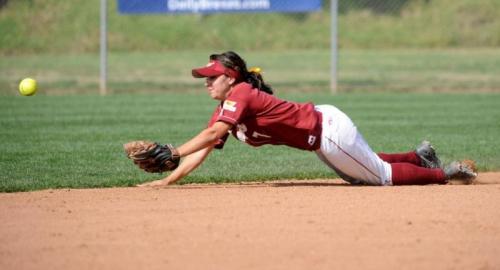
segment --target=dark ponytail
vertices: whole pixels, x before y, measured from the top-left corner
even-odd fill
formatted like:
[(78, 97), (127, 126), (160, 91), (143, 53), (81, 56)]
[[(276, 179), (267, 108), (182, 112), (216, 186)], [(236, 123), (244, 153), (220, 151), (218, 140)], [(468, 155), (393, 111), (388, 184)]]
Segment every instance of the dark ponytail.
[(244, 60), (236, 53), (232, 51), (228, 51), (221, 54), (214, 54), (210, 56), (210, 60), (216, 60), (226, 67), (234, 70), (238, 72), (242, 77), (238, 80), (250, 83), (253, 87), (272, 95), (273, 91), (269, 85), (265, 83), (262, 76), (259, 72), (255, 71), (249, 71)]

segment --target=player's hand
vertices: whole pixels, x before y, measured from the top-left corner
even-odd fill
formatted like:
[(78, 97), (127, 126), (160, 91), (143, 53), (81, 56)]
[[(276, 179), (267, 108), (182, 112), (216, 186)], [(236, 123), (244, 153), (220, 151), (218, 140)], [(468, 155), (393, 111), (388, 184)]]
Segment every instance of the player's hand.
[(137, 185), (137, 187), (152, 187), (157, 188), (166, 187), (169, 183), (167, 181), (163, 180), (158, 180), (154, 181)]

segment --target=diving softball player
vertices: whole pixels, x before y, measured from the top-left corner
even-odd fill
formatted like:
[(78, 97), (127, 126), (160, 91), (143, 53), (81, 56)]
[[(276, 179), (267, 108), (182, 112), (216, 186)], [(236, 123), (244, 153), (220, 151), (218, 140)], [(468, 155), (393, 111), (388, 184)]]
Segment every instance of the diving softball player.
[(184, 161), (169, 175), (163, 179), (141, 185), (146, 186), (168, 185), (178, 181), (199, 166), (214, 148), (221, 149), (230, 135), (247, 144), (257, 147), (265, 144), (284, 145), (303, 150), (315, 152), (320, 159), (343, 179), (353, 184), (386, 185), (430, 184), (446, 184), (449, 179), (457, 177), (473, 178), (477, 175), (466, 163), (454, 162), (442, 169), (440, 161), (430, 143), (425, 141), (413, 151), (396, 154), (374, 153), (349, 117), (333, 105), (315, 105), (311, 103), (299, 103), (282, 100), (274, 96), (271, 87), (265, 83), (257, 70), (247, 70), (245, 61), (236, 53), (230, 51), (225, 53), (211, 55), (208, 64), (203, 67), (192, 69), (192, 75), (196, 78), (205, 78), (205, 86), (211, 98), (220, 101), (209, 120), (208, 127), (177, 149)]

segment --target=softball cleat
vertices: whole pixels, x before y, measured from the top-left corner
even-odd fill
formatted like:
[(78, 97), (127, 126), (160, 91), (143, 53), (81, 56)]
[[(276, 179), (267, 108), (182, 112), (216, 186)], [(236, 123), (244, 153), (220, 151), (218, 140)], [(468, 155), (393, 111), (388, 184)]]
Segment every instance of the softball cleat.
[(416, 154), (420, 157), (421, 161), (421, 166), (427, 168), (440, 168), (441, 166), (441, 162), (439, 158), (438, 158), (434, 149), (430, 143), (429, 141), (424, 140), (415, 150)]
[(451, 163), (443, 169), (448, 180), (460, 180), (464, 182), (462, 183), (468, 184), (472, 184), (473, 180), (478, 176), (476, 169), (475, 164), (472, 160), (466, 160), (462, 161), (455, 161)]

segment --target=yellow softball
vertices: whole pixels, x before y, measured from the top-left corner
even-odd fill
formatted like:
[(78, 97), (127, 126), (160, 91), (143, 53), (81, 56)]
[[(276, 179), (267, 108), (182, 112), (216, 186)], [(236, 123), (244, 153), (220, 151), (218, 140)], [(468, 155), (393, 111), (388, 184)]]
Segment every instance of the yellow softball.
[(26, 78), (22, 80), (19, 85), (19, 91), (21, 95), (26, 96), (31, 96), (35, 94), (37, 90), (37, 81), (31, 78)]

